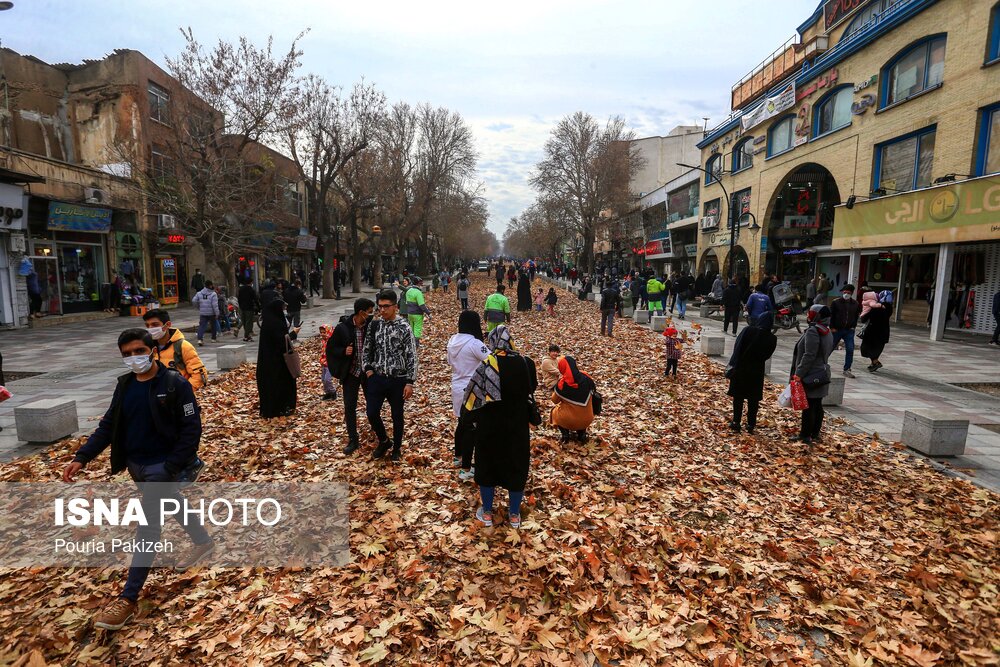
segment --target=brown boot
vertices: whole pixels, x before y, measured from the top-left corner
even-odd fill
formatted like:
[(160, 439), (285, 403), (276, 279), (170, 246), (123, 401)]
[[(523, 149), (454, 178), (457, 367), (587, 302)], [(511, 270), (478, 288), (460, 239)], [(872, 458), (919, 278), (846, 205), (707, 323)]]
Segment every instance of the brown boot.
[(137, 610), (137, 604), (127, 599), (119, 597), (109, 604), (93, 618), (93, 625), (97, 628), (108, 630), (120, 630), (127, 622), (133, 618)]
[(196, 544), (192, 546), (181, 555), (173, 569), (178, 572), (183, 572), (187, 569), (195, 565), (204, 558), (213, 552), (215, 548), (215, 543), (211, 541), (205, 544), (199, 545)]

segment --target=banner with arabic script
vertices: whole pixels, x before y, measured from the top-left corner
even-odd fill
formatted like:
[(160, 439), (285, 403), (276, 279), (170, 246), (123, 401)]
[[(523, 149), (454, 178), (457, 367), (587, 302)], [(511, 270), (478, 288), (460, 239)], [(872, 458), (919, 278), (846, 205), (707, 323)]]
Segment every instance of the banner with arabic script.
[(112, 209), (90, 207), (55, 201), (49, 202), (48, 230), (98, 232), (108, 232), (110, 228), (112, 219)]
[(795, 106), (796, 99), (794, 83), (789, 83), (782, 91), (771, 97), (766, 98), (763, 103), (753, 111), (746, 114), (741, 118), (742, 130), (746, 131), (775, 116)]
[(852, 210), (843, 205), (836, 207), (832, 247), (836, 249), (869, 248), (987, 240), (1000, 240), (1000, 175), (989, 176), (856, 203)]

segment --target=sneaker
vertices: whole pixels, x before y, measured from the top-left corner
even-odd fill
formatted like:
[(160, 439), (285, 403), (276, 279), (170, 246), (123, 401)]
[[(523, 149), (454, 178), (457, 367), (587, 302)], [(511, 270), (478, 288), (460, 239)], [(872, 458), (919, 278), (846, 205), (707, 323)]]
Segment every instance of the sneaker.
[(458, 475), (460, 480), (465, 481), (474, 480), (475, 472), (474, 467), (467, 470), (461, 470)]
[(850, 369), (846, 369), (843, 371), (843, 375), (848, 378), (854, 378), (856, 377)]
[(454, 458), (453, 456), (453, 467), (460, 468), (462, 464), (462, 460), (461, 457), (459, 457), (455, 456)]
[(206, 465), (199, 457), (195, 456), (194, 460), (189, 463), (179, 474), (177, 478), (178, 488), (186, 488), (195, 483), (202, 472), (205, 469)]
[(120, 630), (127, 622), (133, 618), (137, 610), (137, 604), (125, 598), (119, 597), (109, 604), (93, 618), (93, 625), (97, 628), (108, 630)]
[(203, 346), (203, 340), (199, 339), (197, 342), (197, 343), (199, 347)]
[(384, 442), (378, 445), (372, 454), (372, 459), (379, 459), (383, 458), (390, 448), (390, 443)]
[(509, 514), (509, 521), (512, 528), (516, 530), (520, 528), (521, 523), (521, 519), (519, 514)]
[(343, 449), (344, 454), (349, 455), (351, 454), (359, 448), (359, 441), (349, 441), (348, 445)]
[(337, 396), (336, 392), (325, 393), (322, 399), (323, 400), (336, 400)]
[(195, 544), (184, 552), (178, 560), (174, 567), (174, 571), (182, 572), (192, 567), (214, 551), (215, 547), (215, 542), (210, 542), (200, 545)]
[(492, 513), (488, 513), (484, 511), (484, 509), (481, 505), (477, 510), (476, 515), (476, 519), (480, 521), (485, 527), (493, 527), (493, 520)]
[(401, 459), (401, 449), (393, 449), (391, 455), (391, 461), (395, 462), (399, 462)]

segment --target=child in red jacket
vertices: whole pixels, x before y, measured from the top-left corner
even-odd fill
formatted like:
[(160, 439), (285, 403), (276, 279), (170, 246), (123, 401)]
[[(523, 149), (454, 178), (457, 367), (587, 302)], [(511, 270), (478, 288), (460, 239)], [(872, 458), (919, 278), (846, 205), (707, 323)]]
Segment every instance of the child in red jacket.
[(676, 378), (678, 366), (678, 363), (682, 356), (682, 348), (683, 342), (678, 336), (678, 331), (673, 327), (667, 327), (664, 332), (666, 347), (666, 365), (665, 376), (669, 377), (672, 369), (674, 378)]

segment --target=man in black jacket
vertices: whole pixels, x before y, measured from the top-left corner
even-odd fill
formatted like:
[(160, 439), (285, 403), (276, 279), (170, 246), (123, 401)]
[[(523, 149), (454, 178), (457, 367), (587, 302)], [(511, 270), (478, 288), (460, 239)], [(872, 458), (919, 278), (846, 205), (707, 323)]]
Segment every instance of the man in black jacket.
[[(64, 471), (63, 480), (71, 484), (76, 474), (110, 445), (112, 475), (126, 469), (142, 491), (143, 514), (149, 519), (149, 525), (136, 527), (137, 544), (160, 545), (161, 526), (159, 519), (162, 499), (182, 500), (175, 484), (181, 472), (195, 461), (202, 431), (199, 408), (191, 385), (176, 371), (168, 369), (153, 359), (154, 341), (146, 329), (127, 329), (118, 337), (118, 345), (125, 364), (131, 372), (119, 378), (109, 407), (97, 428)], [(95, 627), (117, 631), (133, 617), (137, 609), (137, 599), (148, 575), (155, 553), (140, 550), (135, 553), (122, 594), (93, 618)], [(173, 514), (194, 542), (194, 546), (179, 559), (175, 569), (183, 570), (195, 564), (214, 550), (214, 544), (201, 524), (184, 524), (179, 514)], [(144, 482), (162, 483), (143, 487)]]
[(343, 316), (328, 340), (325, 350), (328, 371), (341, 382), (345, 416), (348, 433), (348, 443), (343, 452), (349, 455), (358, 449), (357, 412), (359, 390), (364, 386), (365, 376), (362, 366), (362, 353), (368, 321), (373, 315), (375, 303), (368, 298), (358, 298), (354, 304), (354, 314)]
[(237, 297), (240, 310), (240, 315), (244, 331), (244, 336), (243, 341), (248, 342), (253, 341), (253, 325), (257, 315), (261, 310), (261, 302), (256, 292), (251, 284), (244, 282), (239, 288)]
[(301, 309), (307, 302), (306, 296), (302, 288), (302, 284), (300, 280), (296, 279), (293, 284), (285, 289), (283, 294), (283, 298), (287, 305), (287, 310), (291, 325), (296, 328), (301, 326)]
[(615, 314), (620, 313), (622, 300), (616, 282), (609, 279), (606, 286), (601, 293), (600, 309), (601, 311), (601, 335), (604, 336), (613, 337), (613, 326)]
[(839, 341), (844, 341), (846, 353), (843, 373), (845, 377), (854, 378), (855, 376), (851, 370), (855, 347), (855, 332), (861, 309), (859, 302), (853, 298), (854, 286), (846, 283), (841, 290), (842, 296), (834, 300), (830, 305), (831, 313), (831, 331), (834, 348), (836, 351)]
[(722, 302), (724, 310), (724, 325), (723, 330), (725, 334), (728, 330), (730, 322), (732, 323), (732, 332), (734, 337), (737, 334), (738, 322), (743, 303), (741, 297), (741, 291), (735, 279), (731, 279), (728, 286), (723, 291), (722, 298)]

